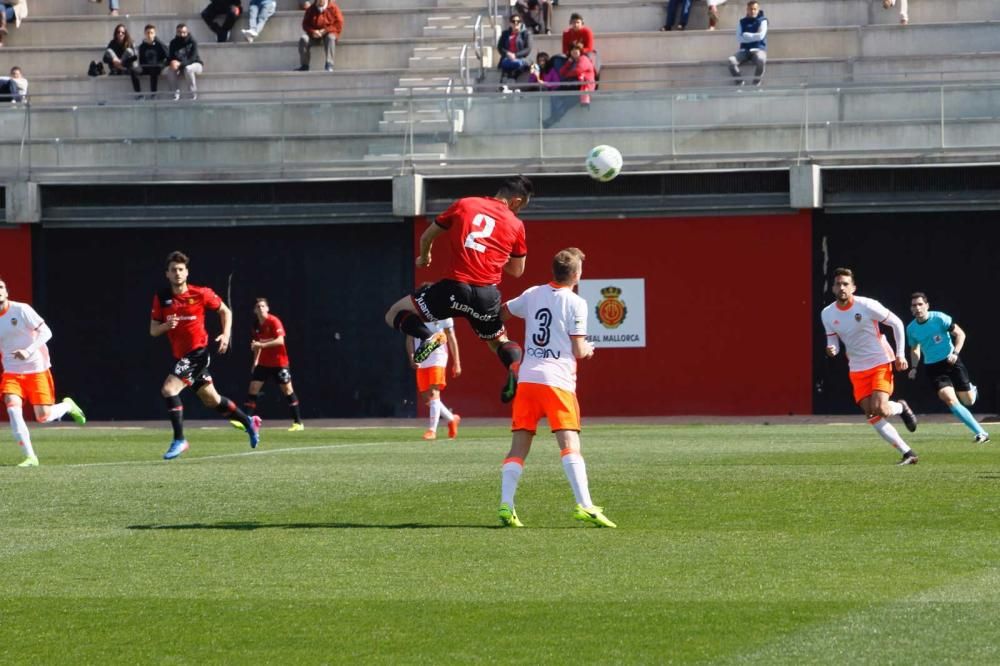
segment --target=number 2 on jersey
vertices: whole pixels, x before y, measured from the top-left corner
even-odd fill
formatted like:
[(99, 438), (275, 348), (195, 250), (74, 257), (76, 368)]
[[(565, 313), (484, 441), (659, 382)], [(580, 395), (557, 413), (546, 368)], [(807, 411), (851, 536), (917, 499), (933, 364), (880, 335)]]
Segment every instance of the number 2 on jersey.
[(486, 246), (478, 242), (477, 239), (486, 238), (492, 234), (496, 224), (496, 220), (484, 214), (480, 213), (475, 216), (471, 223), (473, 227), (481, 227), (483, 228), (471, 231), (466, 237), (464, 243), (464, 247), (469, 248), (482, 253), (486, 253)]

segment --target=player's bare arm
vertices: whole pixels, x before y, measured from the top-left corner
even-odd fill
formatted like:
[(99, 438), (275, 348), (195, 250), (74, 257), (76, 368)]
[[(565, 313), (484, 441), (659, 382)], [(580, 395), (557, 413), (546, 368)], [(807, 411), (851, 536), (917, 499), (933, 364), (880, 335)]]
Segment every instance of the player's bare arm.
[(409, 336), (404, 336), (404, 347), (410, 368), (415, 370), (420, 366), (415, 362), (413, 357), (414, 349), (414, 342), (416, 339)]
[(218, 310), (220, 321), (222, 328), (222, 333), (214, 339), (218, 344), (218, 353), (225, 354), (228, 350), (231, 338), (232, 316), (232, 312), (225, 303), (222, 303)]
[(503, 268), (504, 272), (514, 277), (519, 277), (525, 272), (526, 257), (510, 257)]
[(501, 307), (500, 317), (502, 322), (506, 323), (509, 319), (515, 318), (515, 315), (511, 313), (506, 302)]
[(434, 240), (439, 236), (447, 232), (447, 229), (435, 223), (427, 228), (421, 236), (420, 241), (420, 253), (416, 260), (416, 267), (429, 267), (432, 261), (431, 252)]
[(908, 378), (912, 380), (916, 378), (918, 365), (922, 356), (920, 345), (916, 345), (911, 348), (910, 355), (910, 364), (911, 366), (908, 372)]
[(166, 320), (162, 322), (155, 320), (151, 320), (150, 325), (150, 335), (153, 337), (158, 337), (177, 327), (179, 321), (177, 315), (172, 314), (167, 316)]
[(574, 357), (578, 359), (591, 359), (596, 351), (592, 343), (587, 340), (585, 336), (571, 336), (571, 341)]
[(451, 364), (451, 373), (453, 378), (458, 378), (461, 374), (461, 365), (457, 337), (453, 328), (447, 328), (445, 331)]
[(954, 324), (949, 332), (953, 342), (954, 350), (952, 354), (947, 359), (948, 363), (953, 365), (957, 362), (958, 356), (964, 346), (966, 339), (966, 334), (963, 329), (962, 330), (958, 324)]
[(251, 344), (251, 350), (256, 351), (269, 348), (282, 346), (285, 342), (285, 336), (279, 336), (270, 340), (252, 341)]

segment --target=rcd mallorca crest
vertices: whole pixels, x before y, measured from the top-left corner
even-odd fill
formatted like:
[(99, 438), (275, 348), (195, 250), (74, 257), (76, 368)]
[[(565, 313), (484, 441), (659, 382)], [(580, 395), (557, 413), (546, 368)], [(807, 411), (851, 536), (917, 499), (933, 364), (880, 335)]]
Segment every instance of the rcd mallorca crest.
[(598, 320), (603, 326), (609, 329), (613, 329), (618, 327), (624, 322), (628, 312), (627, 306), (624, 301), (620, 300), (622, 289), (614, 286), (608, 286), (600, 290), (603, 299), (596, 304), (595, 313)]

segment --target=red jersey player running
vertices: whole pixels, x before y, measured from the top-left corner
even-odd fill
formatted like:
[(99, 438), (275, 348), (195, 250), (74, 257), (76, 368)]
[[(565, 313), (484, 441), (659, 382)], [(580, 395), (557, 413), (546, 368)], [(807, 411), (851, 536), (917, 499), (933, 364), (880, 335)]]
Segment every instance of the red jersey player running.
[(173, 428), (173, 441), (163, 457), (168, 460), (176, 458), (190, 447), (183, 434), (183, 406), (179, 394), (188, 386), (193, 388), (204, 405), (213, 408), (225, 418), (239, 421), (248, 433), (251, 448), (256, 448), (259, 442), (260, 418), (255, 416), (251, 419), (230, 400), (220, 395), (215, 388), (209, 370), (208, 334), (205, 325), (205, 309), (218, 311), (223, 332), (215, 338), (220, 355), (226, 353), (230, 343), (232, 320), (231, 311), (212, 289), (188, 284), (189, 257), (177, 250), (168, 256), (166, 276), (171, 286), (155, 294), (153, 301), (149, 335), (156, 337), (166, 333), (176, 362), (172, 371), (163, 382), (161, 393), (166, 403)]
[[(916, 431), (917, 419), (905, 400), (891, 401), (890, 397), (894, 389), (893, 367), (899, 371), (907, 371), (908, 364), (905, 355), (905, 335), (902, 321), (876, 300), (855, 295), (856, 288), (853, 272), (847, 268), (836, 268), (832, 290), (837, 300), (823, 309), (821, 317), (827, 336), (826, 354), (832, 358), (839, 353), (842, 341), (849, 361), (849, 373), (855, 401), (881, 437), (902, 454), (899, 465), (917, 464), (918, 456), (902, 438), (892, 424), (886, 420), (888, 416), (899, 415), (910, 432)], [(897, 348), (894, 354), (878, 326), (883, 323), (892, 327)]]
[(55, 392), (47, 343), (52, 337), (52, 332), (45, 322), (30, 305), (9, 300), (6, 282), (0, 277), (0, 354), (3, 364), (3, 372), (0, 387), (14, 436), (26, 457), (17, 467), (36, 467), (39, 463), (32, 446), (30, 435), (23, 417), (22, 401), (27, 400), (33, 405), (35, 418), (40, 424), (57, 421), (68, 412), (79, 425), (86, 422), (85, 414), (69, 396), (55, 405)]
[[(285, 330), (281, 320), (270, 312), (267, 298), (256, 298), (254, 313), (257, 320), (253, 327), (252, 334), (251, 350), (254, 355), (254, 361), (251, 380), (246, 401), (244, 405), (246, 413), (252, 415), (256, 408), (259, 394), (268, 378), (273, 379), (287, 400), (293, 421), (289, 432), (300, 431), (305, 429), (301, 417), (298, 398), (294, 391), (290, 370), (290, 362), (285, 343)], [(237, 421), (232, 421), (238, 427), (244, 427)]]
[(524, 224), (517, 216), (533, 194), (533, 186), (527, 178), (518, 176), (505, 179), (495, 197), (470, 197), (459, 199), (435, 220), (420, 237), (420, 254), (415, 261), (418, 268), (430, 266), (432, 244), (437, 237), (447, 233), (453, 256), (453, 268), (443, 280), (424, 286), (393, 304), (384, 317), (388, 325), (424, 342), (414, 351), (413, 360), (419, 364), (446, 341), (444, 333), (432, 333), (425, 323), (451, 317), (466, 317), (480, 338), (488, 344), (508, 370), (508, 377), (501, 393), (501, 401), (508, 402), (514, 398), (517, 384), (517, 371), (522, 355), (521, 347), (508, 339), (500, 317), (501, 297), (498, 287), (504, 272), (518, 278), (524, 272), (527, 251)]

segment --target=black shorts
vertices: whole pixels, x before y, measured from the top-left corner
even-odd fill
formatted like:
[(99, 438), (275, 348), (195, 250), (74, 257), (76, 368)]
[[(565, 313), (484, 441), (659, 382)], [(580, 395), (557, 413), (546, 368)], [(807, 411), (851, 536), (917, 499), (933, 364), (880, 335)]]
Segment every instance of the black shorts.
[(959, 357), (954, 365), (948, 364), (946, 360), (926, 365), (925, 369), (927, 377), (937, 390), (948, 387), (953, 387), (957, 391), (968, 391), (972, 388), (968, 372), (961, 359)]
[(501, 297), (499, 290), (496, 285), (476, 286), (452, 280), (443, 280), (420, 288), (411, 296), (418, 312), (425, 321), (434, 321), (454, 317), (461, 317), (468, 320), (479, 337), (484, 340), (494, 340), (506, 332), (500, 319)]
[(208, 370), (210, 363), (210, 355), (207, 348), (201, 348), (192, 351), (176, 361), (171, 374), (181, 379), (186, 386), (191, 386), (196, 391), (206, 384), (211, 384), (213, 380)]
[(289, 367), (271, 367), (256, 365), (252, 372), (252, 381), (266, 382), (269, 379), (273, 379), (276, 384), (285, 385), (291, 383), (291, 376)]

